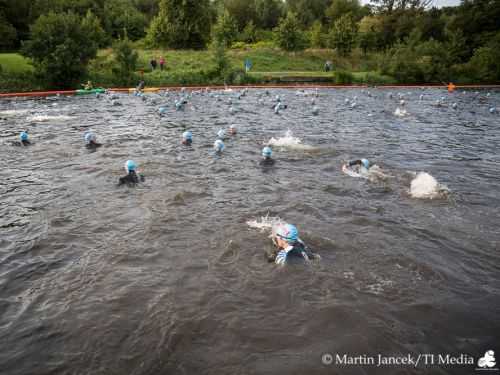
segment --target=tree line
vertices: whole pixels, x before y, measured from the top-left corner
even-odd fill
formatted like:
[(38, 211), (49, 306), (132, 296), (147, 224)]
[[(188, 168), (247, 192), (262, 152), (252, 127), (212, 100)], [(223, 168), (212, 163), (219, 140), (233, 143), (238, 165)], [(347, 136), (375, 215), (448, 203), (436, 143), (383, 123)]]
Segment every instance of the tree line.
[[(458, 7), (433, 8), (433, 0), (372, 0), (370, 5), (363, 5), (357, 0), (80, 0), (0, 0), (0, 50), (15, 50), (21, 48), (24, 54), (32, 58), (37, 68), (50, 75), (60, 70), (58, 79), (62, 80), (66, 75), (75, 76), (83, 74), (86, 62), (93, 58), (99, 48), (111, 46), (124, 40), (139, 41), (145, 47), (177, 49), (203, 49), (216, 45), (219, 52), (237, 43), (253, 43), (268, 41), (285, 51), (299, 51), (309, 48), (327, 48), (341, 56), (349, 56), (354, 49), (359, 49), (364, 54), (377, 54), (380, 61), (378, 70), (403, 82), (430, 82), (447, 80), (456, 76), (477, 81), (500, 81), (500, 0), (463, 0)], [(73, 62), (70, 69), (62, 63), (69, 60)]]

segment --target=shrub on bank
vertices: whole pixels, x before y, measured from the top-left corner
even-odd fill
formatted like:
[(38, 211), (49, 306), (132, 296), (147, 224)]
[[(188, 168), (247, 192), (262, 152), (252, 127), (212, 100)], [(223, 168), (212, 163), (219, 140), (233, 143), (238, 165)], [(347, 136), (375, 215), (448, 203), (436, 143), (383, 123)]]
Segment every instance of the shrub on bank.
[(37, 91), (46, 89), (47, 85), (39, 81), (32, 72), (25, 72), (21, 73), (11, 72), (6, 72), (0, 71), (0, 92), (4, 93), (13, 92), (22, 92)]
[(347, 71), (343, 71), (339, 70), (334, 73), (335, 83), (338, 84), (350, 84), (354, 82), (354, 77), (352, 73)]

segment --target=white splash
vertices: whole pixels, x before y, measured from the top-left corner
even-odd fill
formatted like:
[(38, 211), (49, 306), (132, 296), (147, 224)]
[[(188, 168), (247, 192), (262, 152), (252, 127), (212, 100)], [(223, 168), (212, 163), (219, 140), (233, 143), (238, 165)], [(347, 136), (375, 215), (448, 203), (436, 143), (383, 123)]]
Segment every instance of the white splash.
[(268, 215), (260, 217), (260, 222), (259, 219), (250, 220), (245, 223), (251, 228), (257, 229), (262, 232), (266, 232), (266, 231), (270, 233), (269, 237), (272, 238), (276, 237), (276, 229), (281, 225), (286, 225), (287, 223), (278, 217), (271, 217)]
[(311, 150), (315, 148), (311, 146), (303, 144), (300, 138), (294, 137), (292, 131), (288, 130), (287, 131), (284, 137), (276, 138), (271, 138), (267, 143), (267, 145), (284, 148), (303, 150)]
[(351, 177), (358, 178), (364, 178), (369, 180), (372, 182), (376, 182), (390, 178), (391, 176), (387, 174), (377, 165), (373, 165), (368, 169), (362, 166), (355, 168), (351, 168), (344, 165), (341, 170), (347, 175)]
[(264, 216), (262, 216), (259, 221), (258, 219), (252, 220), (247, 221), (246, 223), (249, 227), (257, 229), (259, 229), (262, 231), (268, 230), (272, 230), (273, 226), (276, 226), (277, 224), (284, 223), (279, 217), (271, 217), (268, 215)]
[(405, 109), (401, 109), (398, 107), (397, 107), (394, 113), (394, 115), (399, 117), (403, 117), (407, 115), (407, 111)]
[(449, 192), (448, 188), (444, 185), (440, 184), (433, 176), (425, 172), (419, 172), (416, 176), (411, 182), (410, 193), (413, 198), (424, 199), (430, 199), (439, 198), (445, 196)]
[(8, 110), (0, 111), (0, 115), (10, 116), (14, 116), (24, 114), (26, 114), (30, 112), (30, 110), (26, 109), (18, 109), (16, 110)]
[(60, 115), (55, 116), (45, 115), (36, 115), (27, 118), (27, 121), (35, 122), (39, 122), (60, 121), (68, 121), (73, 119), (73, 117), (72, 116)]

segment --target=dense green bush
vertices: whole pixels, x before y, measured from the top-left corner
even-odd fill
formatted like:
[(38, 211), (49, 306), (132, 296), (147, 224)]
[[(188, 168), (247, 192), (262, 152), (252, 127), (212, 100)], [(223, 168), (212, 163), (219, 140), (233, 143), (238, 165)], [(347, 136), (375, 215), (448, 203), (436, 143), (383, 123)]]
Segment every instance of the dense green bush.
[(4, 72), (0, 71), (0, 92), (23, 92), (41, 90), (45, 88), (45, 85), (36, 78), (33, 73), (22, 73)]
[(315, 22), (314, 22), (309, 32), (309, 38), (311, 47), (316, 48), (324, 48), (326, 45), (326, 39), (321, 22), (317, 21)]
[(354, 77), (352, 73), (347, 71), (342, 71), (338, 70), (340, 71), (335, 71), (334, 75), (336, 84), (350, 84), (354, 82)]
[(328, 43), (327, 43), (329, 47), (337, 50), (340, 55), (345, 56), (349, 54), (352, 50), (355, 45), (357, 38), (357, 29), (350, 15), (345, 15), (336, 20), (328, 36)]
[(23, 45), (23, 54), (33, 60), (37, 75), (48, 82), (52, 87), (70, 87), (76, 85), (85, 76), (88, 62), (97, 55), (98, 42), (94, 40), (95, 30), (92, 28), (77, 15), (71, 13), (51, 13), (41, 16), (31, 28), (31, 39)]
[(211, 5), (209, 0), (161, 0), (159, 4), (159, 13), (152, 21), (149, 28), (147, 38), (151, 45), (171, 48), (200, 49), (205, 48), (210, 38), (211, 19)]
[(119, 82), (125, 84), (130, 84), (137, 68), (138, 58), (138, 53), (132, 48), (132, 44), (126, 37), (114, 43), (113, 49), (115, 60), (116, 65), (113, 69), (113, 73)]
[(13, 25), (8, 22), (0, 12), (0, 50), (7, 50), (11, 48), (16, 44), (17, 38), (17, 32)]
[(215, 25), (213, 26), (212, 31), (212, 42), (223, 43), (225, 47), (230, 48), (233, 43), (236, 39), (237, 33), (238, 31), (236, 22), (228, 12), (224, 10), (224, 12), (220, 14)]
[(473, 56), (468, 64), (468, 71), (472, 77), (474, 77), (477, 82), (492, 83), (500, 83), (500, 46), (496, 48), (488, 46), (479, 48), (475, 51)]
[(277, 45), (282, 49), (288, 51), (297, 51), (304, 50), (307, 46), (307, 42), (304, 33), (301, 31), (297, 17), (294, 12), (288, 12), (286, 18), (282, 19), (279, 24), (275, 31), (275, 37)]
[(253, 22), (254, 21), (250, 21), (245, 27), (242, 32), (239, 39), (247, 43), (253, 43), (257, 41), (257, 37), (256, 28)]

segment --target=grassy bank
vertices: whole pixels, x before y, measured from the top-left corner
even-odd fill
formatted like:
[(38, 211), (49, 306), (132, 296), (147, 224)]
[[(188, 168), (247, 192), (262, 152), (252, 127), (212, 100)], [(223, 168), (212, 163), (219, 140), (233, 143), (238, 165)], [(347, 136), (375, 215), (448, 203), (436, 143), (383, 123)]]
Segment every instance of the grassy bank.
[[(336, 55), (330, 50), (308, 50), (291, 54), (266, 45), (252, 45), (241, 48), (234, 48), (227, 51), (227, 56), (232, 66), (240, 71), (236, 83), (242, 84), (246, 83), (313, 82), (344, 83), (366, 83), (375, 84), (394, 83), (393, 79), (376, 74), (377, 55), (364, 56), (357, 50), (348, 58), (342, 58)], [(220, 79), (211, 77), (208, 73), (215, 68), (210, 51), (171, 50), (151, 50), (139, 49), (139, 63), (137, 75), (131, 79), (128, 85), (134, 85), (141, 76), (142, 70), (147, 86), (183, 85), (196, 84), (204, 85), (225, 83)], [(33, 69), (28, 60), (15, 53), (0, 54), (0, 65), (3, 71), (0, 78), (0, 90), (5, 91), (25, 90), (45, 88), (42, 83), (37, 83), (33, 75)], [(96, 85), (108, 87), (124, 86), (122, 82), (118, 82), (112, 72), (114, 65), (112, 49), (99, 50), (98, 57), (89, 64), (89, 77)], [(342, 79), (339, 80), (335, 72), (323, 72), (324, 62), (331, 59), (336, 70), (354, 73), (342, 73)], [(149, 63), (152, 58), (159, 59), (162, 55), (167, 62), (163, 71), (158, 68), (153, 71)], [(248, 76), (243, 73), (245, 59), (250, 59), (253, 66)]]

